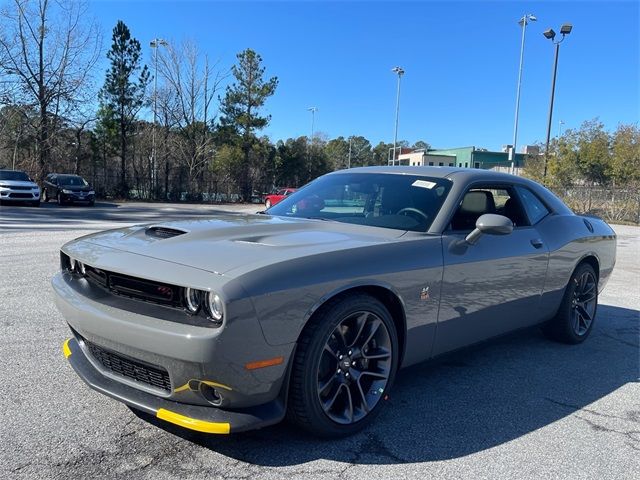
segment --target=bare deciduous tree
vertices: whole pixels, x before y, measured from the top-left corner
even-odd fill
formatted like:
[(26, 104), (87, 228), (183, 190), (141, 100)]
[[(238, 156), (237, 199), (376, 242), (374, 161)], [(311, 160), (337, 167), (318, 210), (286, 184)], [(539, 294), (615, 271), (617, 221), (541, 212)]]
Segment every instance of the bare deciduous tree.
[(60, 120), (73, 110), (76, 104), (84, 100), (84, 93), (91, 82), (89, 78), (99, 54), (100, 46), (98, 29), (95, 23), (87, 22), (86, 4), (73, 0), (11, 0), (0, 11), (0, 70), (8, 83), (16, 89), (11, 92), (13, 103), (22, 103), (35, 107), (38, 112), (36, 123), (37, 137), (36, 145), (39, 175), (44, 175), (49, 163), (52, 135), (59, 126)]
[(211, 159), (214, 147), (211, 131), (212, 121), (215, 116), (212, 111), (212, 103), (225, 76), (218, 68), (218, 62), (211, 65), (207, 56), (202, 56), (194, 43), (188, 41), (176, 47), (168, 45), (165, 53), (159, 55), (158, 62), (159, 75), (163, 78), (166, 90), (165, 96), (172, 101), (170, 112), (174, 115), (173, 123), (179, 131), (179, 135), (173, 136), (174, 145), (181, 161), (186, 165), (190, 179), (198, 177)]

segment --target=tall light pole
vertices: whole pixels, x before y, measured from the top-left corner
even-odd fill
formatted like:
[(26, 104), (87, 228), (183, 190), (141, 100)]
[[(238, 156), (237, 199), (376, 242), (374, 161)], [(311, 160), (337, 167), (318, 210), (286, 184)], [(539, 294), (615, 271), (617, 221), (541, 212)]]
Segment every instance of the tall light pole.
[(562, 135), (562, 131), (563, 125), (566, 123), (562, 120), (559, 120), (559, 133), (558, 137), (561, 137)]
[(307, 157), (308, 169), (309, 175), (311, 172), (311, 152), (313, 144), (314, 134), (315, 117), (315, 113), (318, 109), (317, 107), (313, 106), (306, 109), (311, 113), (311, 135), (307, 150)]
[(553, 109), (558, 60), (560, 43), (564, 40), (566, 35), (570, 34), (572, 29), (572, 24), (566, 23), (561, 26), (560, 33), (562, 36), (560, 40), (555, 40), (556, 34), (554, 30), (550, 28), (542, 33), (547, 39), (551, 40), (555, 47), (554, 61), (552, 73), (552, 81), (549, 111), (547, 129), (543, 177), (543, 183), (546, 179), (547, 169), (548, 165), (549, 147), (551, 131)]
[(396, 65), (391, 71), (397, 74), (397, 90), (396, 105), (395, 124), (394, 135), (393, 150), (393, 154), (392, 165), (395, 165), (396, 155), (397, 135), (398, 131), (399, 113), (400, 90), (401, 80), (402, 75), (405, 73), (404, 69)]
[(514, 173), (515, 161), (515, 156), (517, 149), (518, 120), (519, 116), (519, 110), (521, 86), (523, 67), (524, 52), (526, 28), (529, 22), (534, 22), (538, 19), (532, 14), (525, 14), (518, 22), (522, 29), (521, 43), (519, 67), (516, 101), (513, 142), (512, 147), (509, 153), (509, 159), (511, 163), (511, 173)]
[(315, 114), (316, 111), (318, 111), (318, 108), (314, 106), (307, 108), (307, 110), (311, 112), (311, 134), (310, 141), (311, 145), (313, 143), (314, 135)]
[(165, 46), (169, 45), (166, 41), (160, 38), (156, 38), (150, 42), (150, 47), (154, 49), (154, 66), (155, 70), (154, 77), (154, 91), (153, 95), (154, 99), (153, 104), (153, 117), (152, 140), (152, 154), (151, 177), (151, 187), (154, 197), (156, 190), (156, 133), (157, 109), (157, 88), (158, 66), (158, 50), (160, 46)]
[(350, 136), (349, 139), (349, 143), (348, 160), (348, 164), (347, 168), (349, 169), (351, 168), (351, 164), (352, 146), (352, 140), (353, 136)]

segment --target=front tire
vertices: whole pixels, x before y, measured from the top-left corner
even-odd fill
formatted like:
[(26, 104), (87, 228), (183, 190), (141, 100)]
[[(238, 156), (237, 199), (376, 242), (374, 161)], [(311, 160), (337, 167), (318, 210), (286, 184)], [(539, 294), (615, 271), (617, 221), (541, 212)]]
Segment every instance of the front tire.
[(59, 193), (58, 192), (57, 198), (57, 202), (59, 206), (64, 206), (65, 204), (64, 200), (62, 199), (62, 195)]
[(42, 193), (42, 202), (48, 203), (50, 199), (49, 197), (46, 189), (44, 189)]
[(598, 298), (598, 284), (596, 272), (591, 265), (584, 263), (576, 268), (567, 286), (559, 309), (555, 317), (544, 326), (543, 330), (546, 336), (553, 340), (569, 344), (575, 344), (582, 343), (589, 335), (592, 329), (597, 310)]
[(353, 434), (365, 428), (379, 412), (392, 385), (397, 371), (399, 358), (399, 344), (395, 325), (386, 307), (376, 298), (366, 294), (356, 294), (339, 297), (320, 309), (307, 324), (299, 341), (291, 375), (288, 416), (294, 423), (312, 433), (324, 437), (339, 437)]

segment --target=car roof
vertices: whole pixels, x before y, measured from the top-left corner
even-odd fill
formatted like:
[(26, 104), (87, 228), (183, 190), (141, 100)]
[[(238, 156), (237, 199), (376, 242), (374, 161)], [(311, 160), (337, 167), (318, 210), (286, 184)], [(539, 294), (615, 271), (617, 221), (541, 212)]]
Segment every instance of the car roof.
[(454, 178), (459, 181), (465, 181), (480, 178), (487, 179), (490, 181), (508, 181), (521, 180), (524, 178), (513, 175), (484, 169), (453, 167), (427, 166), (371, 166), (367, 167), (360, 167), (337, 171), (333, 173), (386, 173), (425, 176), (436, 178)]
[(350, 173), (386, 173), (399, 174), (416, 175), (443, 178), (460, 171), (464, 171), (464, 169), (453, 167), (415, 166), (370, 166), (366, 167), (359, 167), (337, 171), (333, 174)]

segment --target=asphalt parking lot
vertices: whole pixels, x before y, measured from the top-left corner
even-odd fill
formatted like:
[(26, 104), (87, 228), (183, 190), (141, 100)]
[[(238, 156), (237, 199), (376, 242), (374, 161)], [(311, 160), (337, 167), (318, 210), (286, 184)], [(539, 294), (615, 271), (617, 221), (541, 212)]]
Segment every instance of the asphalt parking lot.
[(252, 478), (346, 478), (573, 478), (616, 479), (638, 478), (640, 470), (640, 387), (638, 382), (640, 363), (640, 227), (614, 226), (618, 236), (618, 261), (613, 275), (601, 298), (596, 323), (589, 341), (576, 347), (548, 342), (537, 329), (523, 331), (401, 372), (386, 408), (373, 427), (353, 437), (338, 441), (321, 441), (298, 432), (285, 424), (246, 434), (210, 437), (183, 431), (139, 418), (123, 405), (88, 389), (66, 362), (61, 351), (62, 341), (70, 335), (53, 303), (49, 280), (59, 267), (58, 250), (64, 242), (93, 231), (136, 223), (207, 216), (221, 210), (256, 212), (261, 206), (206, 206), (101, 203), (93, 207), (58, 207), (50, 203), (38, 208), (0, 206), (0, 348), (2, 393), (0, 400), (0, 478), (154, 478)]

